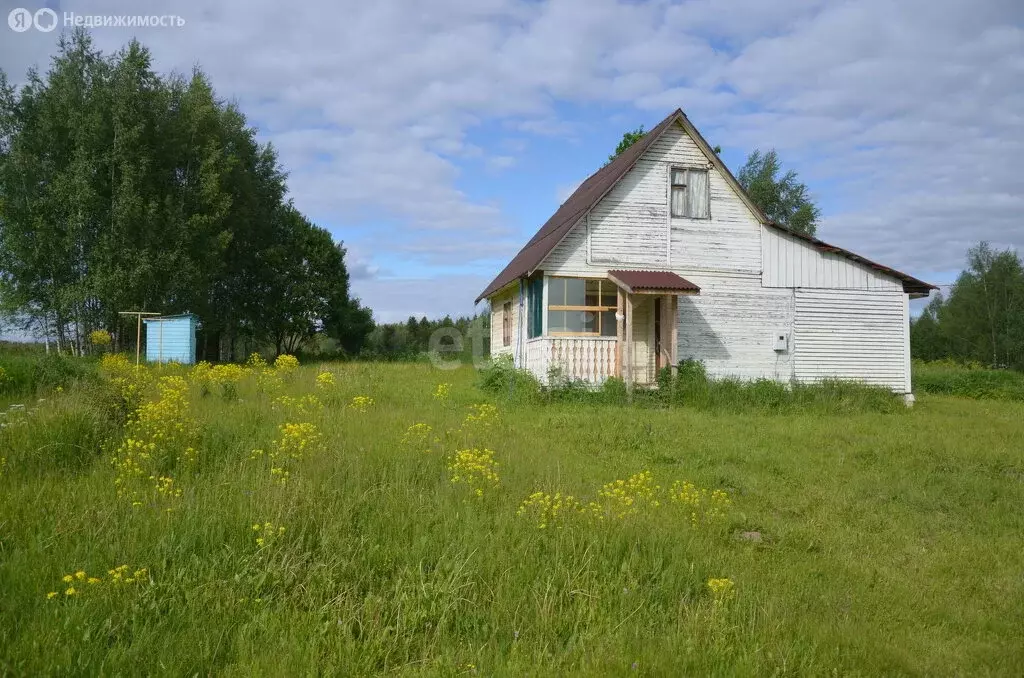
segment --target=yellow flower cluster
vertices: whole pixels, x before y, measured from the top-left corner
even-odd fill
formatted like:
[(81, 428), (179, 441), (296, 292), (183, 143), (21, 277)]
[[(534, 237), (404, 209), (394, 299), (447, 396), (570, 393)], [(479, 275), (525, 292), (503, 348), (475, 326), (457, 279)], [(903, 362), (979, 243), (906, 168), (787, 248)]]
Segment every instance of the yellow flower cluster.
[(283, 382), (281, 373), (274, 369), (268, 368), (261, 368), (256, 370), (257, 374), (257, 384), (260, 389), (267, 393), (273, 393), (281, 389)]
[(142, 401), (145, 390), (150, 381), (150, 372), (141, 366), (137, 366), (130, 362), (124, 354), (104, 354), (100, 361), (100, 371), (118, 391), (118, 407), (124, 414), (129, 415), (138, 409)]
[(261, 370), (267, 368), (267, 363), (258, 352), (252, 352), (249, 356), (246, 362), (246, 366), (253, 370)]
[[(282, 424), (279, 428), (280, 438), (275, 441), (268, 455), (271, 463), (270, 473), (274, 481), (280, 484), (286, 484), (290, 477), (290, 471), (286, 465), (292, 461), (298, 461), (308, 455), (320, 452), (323, 448), (322, 435), (314, 423), (307, 422)], [(258, 449), (252, 452), (251, 459), (257, 459), (263, 457), (265, 451)]]
[(287, 395), (280, 396), (273, 401), (275, 409), (280, 408), (301, 413), (313, 413), (322, 410), (323, 404), (321, 400), (314, 394), (308, 394), (300, 397), (295, 397)]
[(326, 371), (319, 373), (316, 378), (316, 386), (323, 390), (329, 389), (335, 387), (335, 377), (333, 373)]
[(209, 377), (211, 382), (216, 385), (236, 384), (244, 378), (246, 374), (246, 370), (242, 366), (232, 363), (221, 363), (212, 367)]
[(675, 506), (682, 506), (689, 510), (691, 525), (706, 524), (723, 518), (732, 501), (723, 490), (709, 491), (684, 481), (675, 481), (667, 493), (655, 481), (653, 474), (649, 471), (641, 471), (624, 480), (620, 479), (603, 485), (598, 492), (596, 501), (585, 502), (570, 495), (535, 492), (522, 502), (516, 515), (532, 518), (541, 529), (553, 524), (552, 509), (557, 505), (557, 514), (567, 521), (573, 515), (599, 522), (607, 520), (624, 520), (632, 516), (668, 510)]
[(449, 383), (442, 383), (438, 384), (433, 394), (433, 398), (437, 400), (447, 400), (450, 394), (451, 384)]
[(275, 453), (282, 457), (286, 456), (298, 460), (303, 458), (306, 454), (320, 450), (322, 436), (315, 424), (308, 422), (301, 423), (287, 423), (278, 427), (282, 437), (275, 443)]
[(288, 354), (282, 354), (277, 357), (274, 363), (275, 369), (282, 373), (291, 373), (299, 367), (299, 361), (295, 356)]
[(231, 400), (237, 396), (237, 384), (245, 378), (247, 371), (242, 366), (231, 363), (219, 364), (212, 366), (204, 361), (199, 363), (193, 368), (191, 375), (194, 382), (199, 384), (204, 388), (204, 393), (220, 388), (222, 396)]
[(620, 479), (604, 485), (598, 493), (598, 497), (601, 501), (604, 515), (620, 519), (636, 514), (643, 508), (656, 508), (660, 507), (659, 495), (662, 488), (654, 483), (653, 475), (648, 471), (643, 471), (629, 477), (625, 480)]
[(276, 542), (279, 538), (283, 536), (286, 530), (285, 526), (276, 526), (270, 522), (266, 522), (262, 524), (257, 523), (252, 525), (252, 529), (257, 535), (255, 541), (258, 547), (262, 549)]
[(109, 346), (112, 342), (112, 338), (109, 332), (103, 329), (97, 329), (89, 333), (89, 342), (94, 346)]
[(591, 508), (583, 505), (576, 497), (557, 492), (553, 495), (542, 492), (535, 492), (522, 502), (517, 511), (517, 516), (523, 517), (528, 515), (537, 525), (538, 529), (544, 529), (551, 527), (562, 529), (567, 518), (574, 517), (587, 512)]
[(707, 580), (707, 586), (710, 590), (712, 594), (713, 604), (718, 607), (735, 597), (735, 586), (733, 581), (728, 578), (712, 578)]
[(403, 436), (401, 444), (412, 451), (429, 453), (441, 442), (439, 438), (433, 435), (433, 431), (432, 427), (425, 423), (416, 423), (409, 427)]
[(374, 404), (374, 398), (367, 396), (355, 396), (347, 407), (352, 410), (359, 412), (365, 412), (368, 408)]
[(109, 376), (113, 376), (123, 372), (131, 370), (134, 367), (124, 354), (114, 353), (109, 353), (102, 356), (100, 360), (100, 368)]
[(669, 495), (671, 500), (685, 506), (690, 512), (690, 521), (693, 526), (703, 523), (709, 523), (723, 519), (732, 502), (727, 493), (719, 488), (710, 492), (705, 488), (699, 488), (689, 481), (677, 481), (672, 484)]
[(6, 466), (7, 462), (7, 461), (6, 457), (0, 457), (0, 476), (1, 478), (4, 474), (4, 470)]
[[(103, 585), (116, 586), (135, 584), (140, 584), (148, 581), (148, 569), (140, 568), (131, 573), (128, 565), (121, 565), (107, 571), (109, 579), (105, 580), (99, 577), (89, 576), (86, 571), (80, 570), (72, 574), (62, 576), (62, 582), (68, 585), (63, 593), (65, 597), (81, 596), (82, 591)], [(56, 591), (51, 591), (46, 594), (49, 601), (61, 595)], [(76, 588), (76, 583), (79, 587), (84, 585), (85, 589)]]
[(157, 493), (164, 498), (180, 498), (182, 494), (182, 490), (175, 487), (173, 478), (166, 476), (157, 476), (151, 475), (150, 480), (154, 482)]
[(0, 389), (2, 389), (9, 380), (10, 382), (10, 378), (6, 371), (3, 367), (0, 367)]
[(156, 400), (143, 404), (126, 424), (125, 437), (113, 455), (112, 462), (117, 472), (115, 480), (119, 496), (130, 499), (134, 505), (140, 505), (145, 479), (149, 480), (157, 498), (176, 498), (182, 493), (173, 487), (173, 481), (169, 476), (159, 473), (159, 469), (174, 466), (178, 460), (190, 461), (195, 459), (195, 449), (191, 444), (196, 425), (188, 414), (187, 383), (180, 376), (161, 377), (158, 387), (159, 394)]
[(468, 428), (475, 426), (482, 428), (488, 428), (492, 426), (496, 423), (498, 415), (496, 406), (484, 403), (469, 406), (470, 412), (466, 417), (464, 421), (464, 427)]
[(450, 480), (452, 484), (465, 486), (478, 498), (483, 496), (485, 488), (496, 488), (499, 483), (498, 468), (499, 464), (494, 458), (494, 450), (473, 448), (455, 451), (448, 459), (448, 469), (451, 474)]

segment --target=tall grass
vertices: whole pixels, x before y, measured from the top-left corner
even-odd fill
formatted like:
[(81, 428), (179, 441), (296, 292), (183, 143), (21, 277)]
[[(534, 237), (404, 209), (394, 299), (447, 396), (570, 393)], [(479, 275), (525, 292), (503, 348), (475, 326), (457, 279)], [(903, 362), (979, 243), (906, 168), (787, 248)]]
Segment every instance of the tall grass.
[[(479, 391), (473, 370), (438, 371), (429, 365), (317, 365), (266, 377), (254, 369), (234, 381), (228, 370), (199, 377), (173, 367), (147, 371), (144, 402), (156, 402), (160, 376), (187, 377), (184, 443), (196, 447), (195, 458), (166, 453), (158, 467), (183, 493), (169, 498), (152, 493), (136, 506), (118, 494), (118, 469), (109, 462), (127, 437), (114, 406), (121, 388), (105, 378), (98, 391), (76, 384), (16, 413), (0, 433), (0, 591), (0, 673), (7, 674), (530, 675), (1017, 674), (1024, 663), (1021, 570), (1024, 410), (1018, 403), (984, 403), (933, 396), (899, 417), (876, 411), (812, 412), (615, 406), (583, 400), (513, 402)], [(540, 529), (534, 513), (519, 508), (534, 493), (638, 510), (602, 520), (569, 510)], [(283, 484), (269, 471), (283, 423), (312, 423), (322, 438), (287, 464), (292, 475)], [(452, 481), (453, 452), (493, 449), (499, 482), (480, 487)], [(705, 490), (723, 489), (731, 501), (722, 518), (693, 518)], [(116, 585), (107, 571), (121, 565), (148, 570), (132, 585)], [(669, 496), (674, 479), (693, 483), (683, 503)], [(708, 581), (730, 579), (735, 595), (717, 594)], [(645, 470), (661, 489), (647, 494), (636, 476)], [(322, 370), (334, 373), (334, 386), (316, 386)], [(374, 399), (364, 407), (351, 407), (357, 395)], [(78, 571), (102, 583), (78, 584)]]
[(951, 395), (969, 398), (1017, 401), (1024, 401), (1024, 373), (1007, 369), (988, 369), (976, 364), (962, 364), (951, 361), (913, 361), (913, 387), (916, 392)]
[(6, 348), (0, 351), (0, 405), (5, 399), (34, 396), (38, 393), (60, 386), (65, 387), (78, 382), (91, 380), (95, 375), (95, 366), (93, 361), (43, 352), (32, 348), (14, 349)]
[(896, 413), (905, 410), (903, 401), (888, 389), (839, 380), (826, 380), (812, 384), (785, 384), (767, 379), (748, 381), (709, 378), (702, 364), (697, 361), (682, 361), (675, 371), (665, 367), (658, 373), (658, 389), (637, 388), (631, 393), (620, 378), (608, 378), (597, 389), (585, 382), (561, 379), (556, 372), (549, 376), (546, 387), (525, 370), (515, 369), (509, 359), (496, 359), (481, 371), (481, 387), (495, 395), (515, 401), (529, 401), (563, 403), (569, 402), (650, 407), (682, 406), (702, 411), (783, 413), (814, 412), (834, 414), (860, 412)]

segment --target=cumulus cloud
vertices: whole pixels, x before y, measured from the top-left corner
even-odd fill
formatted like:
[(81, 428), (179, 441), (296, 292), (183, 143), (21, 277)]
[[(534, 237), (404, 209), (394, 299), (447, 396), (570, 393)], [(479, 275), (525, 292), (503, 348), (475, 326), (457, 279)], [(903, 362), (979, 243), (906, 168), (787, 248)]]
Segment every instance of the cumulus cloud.
[[(60, 10), (88, 14), (178, 14), (188, 22), (181, 29), (140, 29), (135, 32), (154, 52), (158, 69), (188, 72), (196, 62), (209, 72), (220, 93), (232, 96), (279, 150), (297, 206), (347, 241), (361, 244), (358, 278), (374, 281), (366, 290), (380, 303), (412, 308), (395, 290), (416, 292), (416, 281), (378, 280), (367, 274), (381, 252), (396, 253), (430, 267), (491, 261), (496, 271), (539, 224), (511, 224), (498, 205), (461, 190), (468, 162), (505, 177), (516, 172), (517, 138), (548, 135), (584, 139), (593, 122), (559, 112), (559, 103), (649, 125), (680, 105), (714, 142), (733, 148), (776, 147), (829, 207), (820, 235), (887, 264), (923, 275), (959, 267), (965, 246), (979, 239), (1024, 247), (1024, 220), (1019, 219), (1024, 182), (1016, 165), (1024, 145), (1024, 13), (1018, 0), (934, 0), (827, 2), (823, 0), (644, 2), (621, 0), (439, 0), (428, 5), (405, 0), (366, 3), (313, 1), (285, 6), (263, 0), (176, 3), (62, 0)], [(52, 52), (56, 34), (6, 34), (0, 45), (0, 66), (16, 77)], [(125, 28), (95, 30), (100, 47), (114, 50), (132, 36)], [(479, 293), (438, 279), (429, 304), (447, 308), (441, 296)], [(485, 123), (495, 138), (483, 141), (469, 134)], [(372, 222), (378, 232), (343, 232)]]

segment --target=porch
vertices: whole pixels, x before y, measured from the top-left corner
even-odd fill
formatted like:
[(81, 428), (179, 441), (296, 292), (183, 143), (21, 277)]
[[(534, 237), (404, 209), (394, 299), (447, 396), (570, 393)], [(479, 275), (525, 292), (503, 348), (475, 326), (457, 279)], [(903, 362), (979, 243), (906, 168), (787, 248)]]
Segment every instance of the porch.
[[(580, 380), (597, 384), (612, 376), (622, 378), (629, 386), (654, 384), (660, 368), (677, 365), (679, 308), (678, 295), (700, 293), (697, 286), (674, 273), (643, 271), (608, 271), (607, 281), (615, 285), (615, 336), (581, 336), (577, 334), (552, 332), (526, 340), (522, 357), (524, 366), (539, 378), (546, 381), (551, 376), (569, 380)], [(566, 312), (589, 313), (581, 307), (566, 306)], [(559, 306), (548, 307), (561, 310)]]

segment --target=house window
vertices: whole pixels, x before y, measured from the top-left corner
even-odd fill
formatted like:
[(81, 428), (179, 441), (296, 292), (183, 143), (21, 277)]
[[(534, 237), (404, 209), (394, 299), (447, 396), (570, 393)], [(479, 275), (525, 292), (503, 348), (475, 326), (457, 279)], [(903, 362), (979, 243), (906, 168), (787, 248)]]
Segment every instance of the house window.
[(543, 275), (538, 275), (527, 282), (527, 334), (528, 338), (533, 338), (541, 336), (543, 328), (543, 299), (544, 279)]
[(708, 177), (707, 170), (671, 168), (671, 217), (679, 217), (705, 219), (710, 217), (709, 200)]
[(503, 346), (507, 347), (511, 345), (512, 331), (512, 301), (508, 301), (503, 304), (502, 319)]
[(548, 333), (555, 336), (617, 336), (617, 322), (615, 317), (617, 306), (617, 287), (608, 280), (550, 277), (548, 284)]

